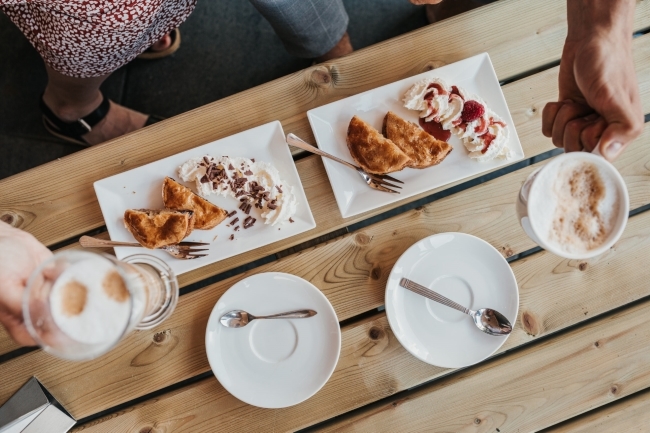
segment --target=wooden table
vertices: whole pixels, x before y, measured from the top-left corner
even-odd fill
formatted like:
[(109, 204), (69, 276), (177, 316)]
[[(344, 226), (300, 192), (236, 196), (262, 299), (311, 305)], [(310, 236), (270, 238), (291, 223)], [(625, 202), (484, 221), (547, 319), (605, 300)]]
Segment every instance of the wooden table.
[[(109, 354), (91, 362), (75, 363), (54, 359), (41, 351), (20, 349), (0, 331), (0, 403), (35, 374), (80, 423), (74, 431), (107, 432), (210, 432), (240, 430), (257, 432), (309, 430), (374, 432), (437, 431), (490, 432), (575, 431), (647, 431), (650, 427), (650, 240), (650, 127), (615, 164), (628, 184), (632, 213), (623, 237), (608, 253), (591, 260), (566, 260), (539, 250), (520, 228), (515, 213), (515, 196), (525, 177), (540, 164), (533, 162), (551, 156), (552, 143), (539, 132), (543, 104), (557, 97), (557, 67), (566, 31), (565, 0), (504, 0), (360, 51), (348, 57), (313, 67), (178, 116), (148, 128), (0, 181), (0, 219), (31, 232), (52, 249), (78, 248), (77, 237), (89, 232), (107, 237), (91, 182), (276, 119), (289, 131), (314, 141), (305, 114), (308, 109), (486, 51), (491, 55), (527, 157), (537, 159), (511, 166), (511, 170), (486, 182), (464, 181), (350, 219), (341, 218), (320, 158), (296, 153), (298, 170), (318, 227), (306, 233), (182, 275), (182, 295), (174, 315), (155, 330), (132, 334)], [(246, 405), (228, 394), (210, 372), (204, 348), (204, 330), (212, 306), (233, 283), (249, 275), (269, 271), (290, 272), (314, 283), (332, 302), (342, 326), (342, 350), (334, 375), (319, 393), (300, 405), (271, 411)], [(386, 279), (395, 261), (410, 245), (429, 234), (459, 230), (485, 239), (509, 259), (520, 289), (520, 313), (513, 334), (498, 354), (477, 366), (457, 371), (434, 367), (415, 359), (395, 340), (382, 309)], [(634, 55), (645, 113), (650, 112), (650, 34), (635, 38)], [(637, 4), (635, 28), (640, 31), (650, 28), (650, 0)]]

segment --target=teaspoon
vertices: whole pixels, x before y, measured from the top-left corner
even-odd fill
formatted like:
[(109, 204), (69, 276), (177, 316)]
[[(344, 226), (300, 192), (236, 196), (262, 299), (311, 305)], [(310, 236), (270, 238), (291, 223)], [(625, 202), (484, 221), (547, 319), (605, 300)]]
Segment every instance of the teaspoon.
[(226, 327), (235, 328), (240, 328), (245, 326), (252, 321), (256, 319), (285, 319), (306, 318), (314, 316), (318, 313), (313, 310), (305, 309), (307, 310), (299, 310), (276, 314), (275, 315), (259, 316), (255, 316), (243, 310), (234, 310), (224, 314), (220, 319), (221, 324)]
[(399, 285), (413, 292), (432, 300), (462, 312), (471, 316), (476, 326), (482, 331), (490, 335), (500, 336), (501, 335), (508, 335), (512, 330), (512, 326), (508, 319), (500, 313), (492, 309), (484, 308), (475, 311), (464, 307), (445, 297), (433, 291), (406, 278), (401, 278)]

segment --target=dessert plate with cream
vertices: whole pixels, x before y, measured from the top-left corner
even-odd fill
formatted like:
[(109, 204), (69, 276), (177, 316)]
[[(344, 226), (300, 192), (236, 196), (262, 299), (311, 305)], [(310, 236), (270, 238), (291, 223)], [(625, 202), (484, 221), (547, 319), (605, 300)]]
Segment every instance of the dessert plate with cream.
[[(368, 189), (354, 171), (324, 158), (323, 162), (342, 216), (349, 217), (414, 196), (420, 195), (439, 187), (503, 167), (523, 159), (524, 155), (512, 118), (488, 54), (485, 53), (380, 87), (310, 110), (307, 114), (319, 148), (324, 151), (354, 164), (346, 143), (348, 128), (354, 115), (381, 133), (385, 116), (390, 112), (405, 120), (422, 125), (419, 119), (434, 120), (449, 133), (448, 143), (454, 148), (439, 164), (419, 169), (409, 167), (388, 174), (404, 182), (400, 195)], [(435, 128), (422, 128), (431, 131), (436, 136)]]
[(138, 253), (151, 254), (166, 262), (177, 275), (302, 233), (315, 227), (315, 222), (279, 121), (275, 121), (192, 149), (96, 182), (94, 187), (111, 240), (115, 241), (134, 242), (134, 237), (124, 226), (124, 214), (127, 209), (164, 209), (162, 191), (164, 179), (170, 177), (231, 215), (213, 228), (204, 230), (195, 229), (182, 241), (209, 243), (203, 257), (190, 260), (177, 260), (162, 250), (131, 247), (114, 247), (118, 259)]
[(515, 324), (518, 312), (519, 298), (516, 279), (508, 263), (495, 248), (483, 240), (467, 234), (450, 232), (433, 235), (419, 241), (412, 246), (398, 259), (389, 276), (385, 296), (385, 307), (388, 320), (394, 334), (403, 347), (413, 355), (424, 362), (444, 368), (459, 368), (475, 364), (494, 354), (504, 343), (509, 336), (488, 335), (477, 328), (470, 316), (412, 292), (400, 286), (400, 279), (406, 278), (440, 294), (469, 309), (490, 308), (502, 313), (511, 323)]
[[(234, 284), (218, 301), (209, 318), (206, 331), (206, 352), (211, 369), (224, 388), (237, 398), (246, 403), (263, 408), (280, 408), (295, 405), (311, 397), (323, 387), (335, 369), (341, 349), (341, 334), (338, 319), (332, 306), (320, 290), (306, 280), (290, 274), (273, 272), (256, 274)], [(244, 310), (258, 316), (270, 315), (292, 310), (300, 310), (313, 309), (317, 314), (309, 318), (256, 320), (241, 328), (224, 327), (220, 322), (220, 317), (233, 310)]]

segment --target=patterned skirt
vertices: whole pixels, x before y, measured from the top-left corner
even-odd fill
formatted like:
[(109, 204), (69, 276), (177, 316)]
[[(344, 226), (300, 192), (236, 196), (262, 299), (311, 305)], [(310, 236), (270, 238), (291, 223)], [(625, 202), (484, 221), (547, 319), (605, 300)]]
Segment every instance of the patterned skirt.
[(0, 0), (0, 9), (15, 23), (41, 55), (46, 63), (55, 70), (65, 75), (76, 77), (94, 77), (109, 74), (132, 60), (167, 33), (185, 21), (195, 7), (197, 0)]

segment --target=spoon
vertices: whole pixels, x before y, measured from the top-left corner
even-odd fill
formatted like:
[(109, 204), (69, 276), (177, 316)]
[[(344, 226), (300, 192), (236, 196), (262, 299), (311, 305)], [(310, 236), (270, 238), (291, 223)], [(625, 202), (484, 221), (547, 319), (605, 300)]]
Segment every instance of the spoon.
[(476, 326), (482, 331), (490, 335), (500, 336), (501, 335), (508, 335), (512, 330), (512, 326), (508, 319), (500, 313), (492, 309), (484, 308), (475, 311), (464, 307), (445, 297), (433, 291), (406, 278), (401, 278), (399, 285), (413, 292), (432, 300), (462, 312), (471, 316)]
[(297, 310), (273, 315), (261, 316), (255, 316), (243, 310), (234, 310), (224, 314), (220, 319), (221, 324), (226, 327), (233, 328), (240, 328), (245, 326), (252, 321), (256, 319), (285, 319), (306, 318), (311, 317), (317, 314), (317, 311), (307, 309), (305, 310)]

